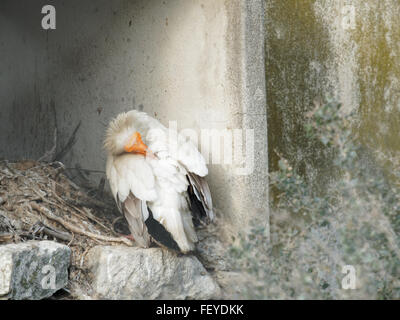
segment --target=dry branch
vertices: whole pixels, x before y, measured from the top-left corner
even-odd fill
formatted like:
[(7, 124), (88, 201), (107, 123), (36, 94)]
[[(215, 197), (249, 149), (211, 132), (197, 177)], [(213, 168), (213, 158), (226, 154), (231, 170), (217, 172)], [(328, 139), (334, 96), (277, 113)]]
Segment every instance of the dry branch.
[(123, 243), (129, 246), (133, 243), (126, 238), (106, 237), (108, 236), (99, 235), (83, 230), (68, 222), (52, 213), (50, 210), (45, 207), (39, 205), (35, 202), (30, 202), (30, 206), (37, 211), (43, 214), (48, 218), (57, 222), (63, 226), (67, 229), (75, 233), (81, 234), (91, 238), (103, 241), (110, 242), (114, 242)]

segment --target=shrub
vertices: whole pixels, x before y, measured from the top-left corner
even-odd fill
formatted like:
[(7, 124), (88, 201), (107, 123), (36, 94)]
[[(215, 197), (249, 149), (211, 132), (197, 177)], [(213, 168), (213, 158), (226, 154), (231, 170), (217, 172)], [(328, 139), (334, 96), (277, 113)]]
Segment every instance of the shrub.
[[(338, 103), (329, 99), (325, 104), (318, 106), (308, 116), (309, 120), (304, 128), (309, 139), (315, 139), (321, 146), (314, 152), (324, 152), (331, 163), (331, 175), (328, 180), (324, 177), (313, 184), (309, 183), (282, 156), (279, 162), (279, 171), (270, 174), (270, 187), (274, 192), (274, 199), (270, 199), (271, 207), (270, 231), (266, 229), (260, 221), (255, 222), (249, 233), (240, 236), (230, 250), (229, 258), (236, 269), (240, 271), (247, 280), (245, 286), (246, 298), (257, 299), (400, 299), (400, 243), (399, 239), (400, 223), (400, 191), (393, 174), (400, 171), (395, 168), (388, 173), (381, 169), (375, 157), (359, 143), (352, 129), (357, 120), (356, 115), (342, 112)], [(343, 289), (342, 282), (349, 278), (343, 267), (351, 264), (355, 269), (356, 289)], [(318, 184), (318, 181), (324, 181), (324, 185)]]

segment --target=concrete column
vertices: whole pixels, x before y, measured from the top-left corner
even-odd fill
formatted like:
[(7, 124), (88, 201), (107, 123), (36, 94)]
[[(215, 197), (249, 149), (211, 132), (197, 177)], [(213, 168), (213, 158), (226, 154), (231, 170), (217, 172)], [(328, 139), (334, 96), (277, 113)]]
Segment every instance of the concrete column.
[(324, 181), (330, 172), (329, 162), (318, 151), (318, 146), (312, 145), (302, 130), (306, 113), (314, 108), (313, 100), (319, 100), (328, 95), (342, 102), (344, 112), (355, 111), (359, 114), (359, 121), (354, 124), (354, 132), (371, 156), (381, 158), (376, 164), (383, 167), (389, 175), (397, 170), (400, 157), (400, 145), (398, 136), (400, 124), (400, 29), (398, 25), (398, 18), (400, 14), (400, 2), (395, 0), (348, 0), (344, 1), (332, 0), (266, 0), (266, 19), (267, 85), (269, 126), (270, 168), (275, 171), (278, 167), (278, 157), (274, 150), (282, 154), (310, 180)]

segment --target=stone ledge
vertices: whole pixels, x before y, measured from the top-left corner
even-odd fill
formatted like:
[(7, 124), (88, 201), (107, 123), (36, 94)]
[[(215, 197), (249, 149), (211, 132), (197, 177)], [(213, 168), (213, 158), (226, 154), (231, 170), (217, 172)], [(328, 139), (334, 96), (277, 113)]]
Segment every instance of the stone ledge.
[(220, 297), (220, 289), (218, 285), (208, 273), (196, 257), (190, 255), (181, 256), (160, 248), (143, 249), (134, 247), (112, 246), (97, 246), (90, 250), (87, 256), (87, 264), (93, 275), (93, 288), (94, 298), (101, 299), (139, 300), (148, 299), (214, 299)]

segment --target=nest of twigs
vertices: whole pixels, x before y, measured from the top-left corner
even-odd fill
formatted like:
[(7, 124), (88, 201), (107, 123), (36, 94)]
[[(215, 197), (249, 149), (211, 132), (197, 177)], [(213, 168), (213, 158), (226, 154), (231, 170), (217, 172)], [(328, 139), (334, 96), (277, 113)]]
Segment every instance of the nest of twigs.
[(85, 291), (90, 289), (87, 273), (84, 264), (86, 255), (91, 248), (97, 245), (134, 245), (131, 241), (115, 230), (115, 223), (121, 216), (116, 209), (111, 198), (93, 196), (84, 189), (79, 187), (66, 176), (64, 166), (61, 162), (46, 163), (34, 161), (22, 161), (16, 162), (0, 161), (0, 244), (17, 243), (29, 240), (52, 240), (68, 245), (72, 251), (69, 285), (66, 290), (71, 292), (77, 286)]

